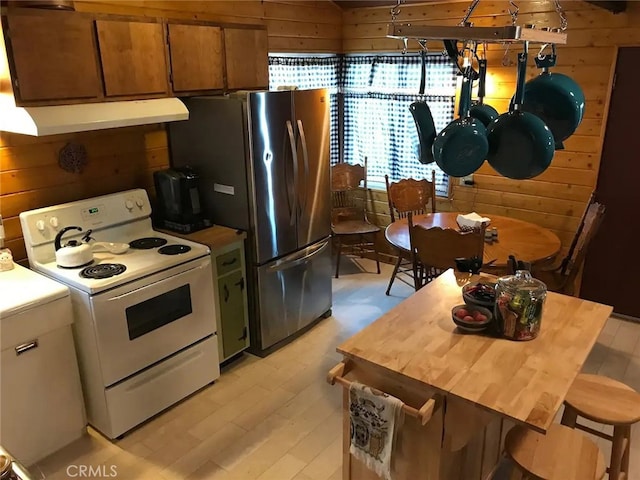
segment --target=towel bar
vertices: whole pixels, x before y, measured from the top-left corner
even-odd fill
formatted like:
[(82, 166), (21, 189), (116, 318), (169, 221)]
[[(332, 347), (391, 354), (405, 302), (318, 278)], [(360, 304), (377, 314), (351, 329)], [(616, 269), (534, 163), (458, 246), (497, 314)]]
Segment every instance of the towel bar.
[[(407, 415), (418, 418), (422, 426), (427, 424), (434, 413), (435, 405), (435, 398), (429, 398), (420, 409), (413, 408), (403, 403), (402, 409)], [(347, 366), (345, 362), (341, 362), (331, 369), (327, 375), (327, 382), (332, 385), (333, 385), (337, 382), (346, 387), (350, 386), (352, 382), (343, 377)]]

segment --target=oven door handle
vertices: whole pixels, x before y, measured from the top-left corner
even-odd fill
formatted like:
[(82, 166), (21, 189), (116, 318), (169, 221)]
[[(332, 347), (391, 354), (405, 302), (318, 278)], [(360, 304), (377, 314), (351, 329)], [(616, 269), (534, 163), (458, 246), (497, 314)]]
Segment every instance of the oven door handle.
[(126, 297), (139, 292), (146, 289), (151, 288), (155, 285), (161, 282), (165, 281), (169, 278), (174, 279), (181, 276), (192, 273), (199, 270), (202, 270), (209, 267), (210, 263), (206, 263), (196, 267), (183, 271), (172, 277), (166, 277), (158, 280), (152, 283), (148, 284), (136, 289), (128, 291), (126, 293), (106, 299), (106, 302), (111, 302), (120, 300)]

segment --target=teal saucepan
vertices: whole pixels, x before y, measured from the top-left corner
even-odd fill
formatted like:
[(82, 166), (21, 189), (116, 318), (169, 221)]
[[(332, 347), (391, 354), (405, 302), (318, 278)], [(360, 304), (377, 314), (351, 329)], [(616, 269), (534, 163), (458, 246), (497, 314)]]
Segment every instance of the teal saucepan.
[(470, 116), (481, 121), (485, 127), (486, 127), (499, 116), (498, 112), (491, 106), (484, 103), (487, 67), (487, 59), (478, 60), (479, 69), (478, 100), (472, 104), (469, 112)]
[(585, 99), (582, 89), (571, 77), (560, 73), (550, 73), (549, 68), (555, 65), (556, 57), (554, 48), (554, 54), (548, 55), (542, 58), (536, 57), (535, 61), (538, 68), (542, 68), (542, 74), (526, 83), (525, 88), (525, 95), (526, 101), (522, 108), (526, 111), (532, 113), (541, 118), (553, 133), (557, 150), (563, 149), (563, 141), (573, 134), (580, 124), (584, 115)]
[(488, 150), (488, 144), (485, 126), (477, 119), (469, 116), (469, 112), (471, 97), (471, 81), (467, 74), (463, 78), (459, 104), (459, 117), (444, 128), (436, 137), (433, 146), (433, 155), (438, 166), (447, 174), (454, 177), (463, 177), (476, 171), (482, 164), (486, 158)]
[(552, 132), (538, 116), (523, 110), (523, 106), (527, 101), (524, 88), (528, 47), (526, 43), (524, 52), (518, 55), (518, 71), (516, 93), (509, 112), (504, 113), (491, 123), (487, 129), (487, 133), (489, 144), (488, 163), (500, 174), (511, 179), (526, 179), (534, 177), (545, 171), (549, 166), (554, 156), (555, 144)]

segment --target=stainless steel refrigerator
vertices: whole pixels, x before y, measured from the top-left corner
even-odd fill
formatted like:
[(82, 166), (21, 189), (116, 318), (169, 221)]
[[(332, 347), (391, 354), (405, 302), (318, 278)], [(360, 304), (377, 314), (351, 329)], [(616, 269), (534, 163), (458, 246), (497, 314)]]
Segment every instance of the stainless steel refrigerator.
[(248, 231), (246, 254), (250, 319), (251, 351), (261, 355), (276, 349), (317, 319), (330, 313), (332, 303), (330, 237), (329, 97), (325, 89), (243, 93), (222, 97), (196, 97), (183, 99), (189, 111), (189, 120), (168, 124), (172, 166), (191, 166), (199, 173), (202, 202), (214, 223)]

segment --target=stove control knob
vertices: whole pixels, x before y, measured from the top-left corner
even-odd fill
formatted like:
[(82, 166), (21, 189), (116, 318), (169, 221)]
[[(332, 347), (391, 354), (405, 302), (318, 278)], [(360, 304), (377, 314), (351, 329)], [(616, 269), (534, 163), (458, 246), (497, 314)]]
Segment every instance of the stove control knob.
[(45, 223), (43, 220), (39, 220), (36, 222), (36, 226), (37, 230), (41, 231), (42, 233), (45, 229)]
[(144, 204), (143, 200), (139, 198), (137, 198), (135, 202), (137, 206), (138, 206), (141, 210)]
[(58, 218), (56, 217), (52, 217), (49, 219), (49, 223), (54, 229), (58, 227), (59, 223)]
[(125, 203), (125, 207), (130, 211), (132, 210), (134, 205), (132, 201), (130, 200), (126, 200)]

